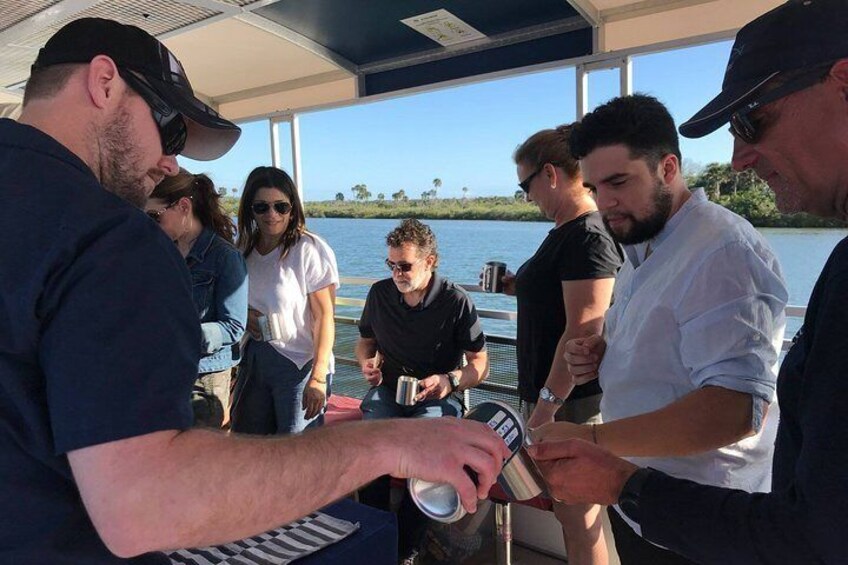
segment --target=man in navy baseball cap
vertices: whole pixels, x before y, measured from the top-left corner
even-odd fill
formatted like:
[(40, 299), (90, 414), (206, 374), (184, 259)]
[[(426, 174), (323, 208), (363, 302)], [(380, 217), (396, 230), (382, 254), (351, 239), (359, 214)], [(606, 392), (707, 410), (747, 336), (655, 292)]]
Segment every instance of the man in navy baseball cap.
[[(454, 419), (336, 426), (302, 436), (251, 438), (192, 427), (190, 398), (203, 343), (187, 263), (161, 229), (138, 209), (165, 176), (178, 174), (177, 154), (211, 160), (228, 151), (240, 131), (196, 98), (178, 60), (154, 38), (137, 28), (99, 19), (81, 19), (65, 25), (41, 49), (28, 80), (20, 120), (0, 119), (0, 224), (4, 237), (0, 250), (0, 506), (10, 516), (0, 528), (0, 563), (169, 564), (162, 550), (217, 544), (252, 536), (305, 515), (385, 474), (452, 483), (470, 512), (495, 481), (508, 451), (499, 436), (484, 424)], [(363, 540), (380, 528), (391, 537), (393, 526), (360, 506)], [(476, 486), (464, 469), (472, 467), (478, 478)]]
[(684, 137), (695, 138), (705, 136), (729, 121), (734, 134), (747, 141), (753, 141), (757, 137), (756, 125), (748, 118), (757, 108), (815, 84), (826, 74), (819, 67), (833, 62), (842, 57), (848, 57), (848, 4), (843, 0), (791, 0), (744, 26), (737, 34), (727, 66), (721, 92), (678, 129)]
[(113, 60), (123, 78), (150, 106), (162, 137), (163, 152), (168, 155), (180, 154), (196, 160), (214, 160), (226, 153), (240, 137), (240, 127), (219, 116), (217, 112), (196, 98), (181, 63), (162, 43), (140, 28), (100, 18), (83, 18), (69, 23), (58, 31), (39, 52), (33, 67), (34, 72), (54, 65), (70, 63), (88, 63), (98, 55), (106, 55)]

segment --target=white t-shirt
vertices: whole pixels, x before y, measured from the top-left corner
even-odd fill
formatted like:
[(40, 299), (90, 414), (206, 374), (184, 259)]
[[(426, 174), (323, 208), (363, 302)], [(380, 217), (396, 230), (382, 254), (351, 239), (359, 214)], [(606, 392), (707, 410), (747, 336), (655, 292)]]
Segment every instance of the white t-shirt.
[[(308, 301), (308, 294), (329, 286), (339, 287), (339, 275), (334, 253), (326, 242), (314, 234), (306, 232), (281, 261), (278, 247), (264, 256), (254, 249), (246, 259), (249, 278), (249, 306), (267, 315), (278, 313), (282, 338), (269, 342), (277, 351), (301, 368), (314, 357), (313, 320)], [(334, 360), (331, 354), (329, 372), (334, 372)]]

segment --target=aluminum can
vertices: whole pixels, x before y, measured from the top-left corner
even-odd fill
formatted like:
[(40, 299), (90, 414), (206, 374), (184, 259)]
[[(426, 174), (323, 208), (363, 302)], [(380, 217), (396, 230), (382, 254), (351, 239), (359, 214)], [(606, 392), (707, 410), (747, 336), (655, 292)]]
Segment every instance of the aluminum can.
[[(512, 453), (511, 457), (505, 462), (497, 481), (509, 498), (516, 500), (526, 500), (545, 493), (544, 483), (535, 464), (525, 450), (526, 433), (524, 421), (520, 414), (508, 404), (498, 401), (488, 401), (479, 404), (465, 415), (465, 418), (487, 423), (504, 441)], [(411, 477), (408, 482), (410, 496), (421, 511), (431, 519), (446, 523), (456, 522), (466, 514), (457, 491), (448, 483), (434, 483)], [(466, 469), (474, 479), (474, 473), (470, 469)]]

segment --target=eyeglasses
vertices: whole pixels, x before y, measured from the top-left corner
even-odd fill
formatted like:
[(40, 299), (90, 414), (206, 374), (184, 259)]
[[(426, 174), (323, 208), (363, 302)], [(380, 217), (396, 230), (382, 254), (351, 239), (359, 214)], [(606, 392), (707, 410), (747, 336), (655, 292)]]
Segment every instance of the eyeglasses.
[(386, 265), (391, 272), (397, 270), (403, 273), (410, 272), (414, 265), (420, 262), (420, 259), (412, 263), (402, 262), (393, 262), (386, 258), (385, 263)]
[(543, 170), (545, 165), (543, 163), (539, 168), (523, 180), (518, 183), (518, 185), (525, 193), (529, 194), (530, 189), (530, 185), (535, 177)]
[(187, 127), (183, 116), (169, 105), (143, 80), (131, 71), (119, 68), (119, 74), (139, 96), (143, 98), (150, 108), (153, 117), (159, 131), (163, 153), (167, 155), (177, 155), (183, 151), (187, 138)]
[(731, 115), (729, 132), (747, 144), (754, 144), (761, 138), (764, 127), (762, 118), (758, 119), (751, 115), (759, 108), (794, 93), (810, 87), (821, 81), (829, 71), (829, 66), (825, 72), (819, 67), (801, 75), (771, 90), (767, 91), (760, 97), (751, 101)]
[(251, 209), (255, 215), (263, 215), (269, 212), (272, 207), (279, 215), (285, 215), (291, 212), (293, 206), (288, 202), (279, 201), (281, 202), (275, 202), (271, 204), (264, 202), (256, 202), (251, 205)]
[(164, 208), (156, 210), (146, 210), (146, 214), (153, 220), (158, 224), (161, 220), (161, 216), (163, 215), (165, 211), (175, 206), (179, 201), (179, 199), (165, 206)]

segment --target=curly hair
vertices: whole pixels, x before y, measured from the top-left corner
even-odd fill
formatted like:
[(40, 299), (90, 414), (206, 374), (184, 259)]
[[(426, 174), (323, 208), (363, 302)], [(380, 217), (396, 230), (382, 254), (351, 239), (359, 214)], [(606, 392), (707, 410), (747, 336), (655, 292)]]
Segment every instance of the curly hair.
[(418, 253), (419, 257), (430, 255), (435, 256), (434, 269), (438, 267), (439, 258), (436, 240), (435, 236), (430, 227), (415, 218), (402, 220), (400, 224), (387, 235), (386, 240), (386, 244), (390, 247), (399, 248), (408, 243), (416, 245), (419, 249)]

